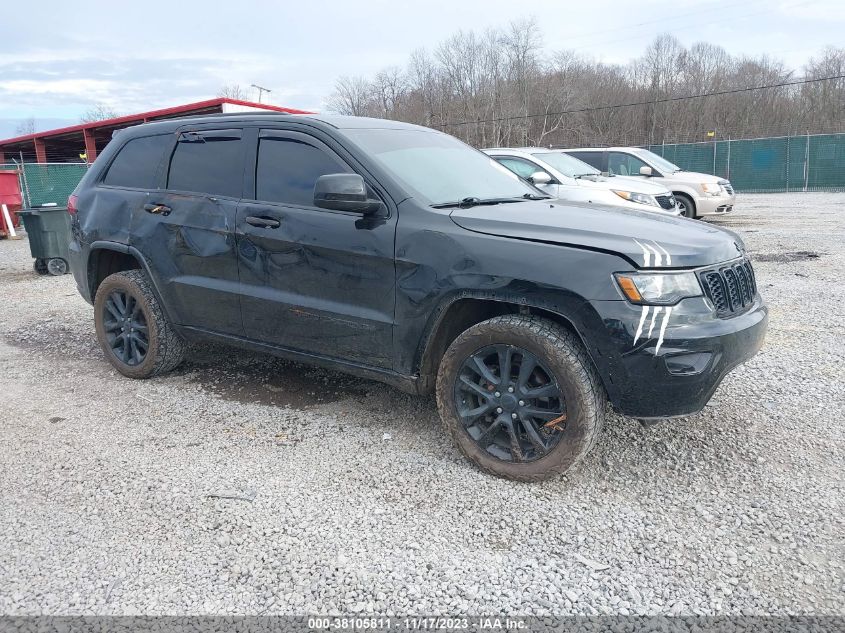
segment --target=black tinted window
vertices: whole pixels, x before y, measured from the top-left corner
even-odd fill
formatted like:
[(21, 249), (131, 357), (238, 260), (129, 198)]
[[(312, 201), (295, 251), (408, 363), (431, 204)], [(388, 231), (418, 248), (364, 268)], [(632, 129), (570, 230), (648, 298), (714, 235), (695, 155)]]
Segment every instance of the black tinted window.
[(256, 199), (264, 201), (283, 203), (300, 206), (313, 206), (313, 193), (316, 180), (323, 175), (337, 173), (347, 173), (351, 170), (336, 158), (325, 151), (309, 144), (294, 139), (269, 137), (260, 139), (256, 175)]
[(579, 152), (566, 152), (570, 155), (592, 166), (597, 169), (601, 170), (601, 164), (602, 152)]
[(164, 152), (172, 137), (166, 134), (132, 139), (122, 147), (109, 167), (105, 177), (102, 183), (113, 186), (151, 189), (156, 188), (157, 184), (155, 180), (156, 172)]
[(240, 198), (242, 194), (243, 162), (242, 142), (240, 138), (240, 130), (228, 131), (201, 132), (201, 134), (183, 132), (171, 160), (167, 185), (169, 189)]

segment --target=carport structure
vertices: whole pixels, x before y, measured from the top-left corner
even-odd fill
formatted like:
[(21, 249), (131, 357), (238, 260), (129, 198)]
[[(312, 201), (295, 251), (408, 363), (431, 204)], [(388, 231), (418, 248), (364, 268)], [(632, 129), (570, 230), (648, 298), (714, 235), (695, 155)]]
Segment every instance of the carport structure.
[(105, 147), (115, 131), (130, 126), (152, 121), (198, 115), (253, 111), (271, 111), (294, 114), (304, 114), (309, 112), (301, 110), (222, 97), (213, 99), (130, 115), (82, 124), (21, 136), (0, 141), (0, 165), (13, 160), (23, 163), (68, 163), (93, 162), (99, 151)]

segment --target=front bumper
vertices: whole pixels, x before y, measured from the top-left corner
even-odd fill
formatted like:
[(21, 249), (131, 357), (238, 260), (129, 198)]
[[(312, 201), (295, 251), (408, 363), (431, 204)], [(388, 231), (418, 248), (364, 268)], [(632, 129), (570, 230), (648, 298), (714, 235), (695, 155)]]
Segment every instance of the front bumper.
[(593, 349), (593, 357), (604, 379), (609, 398), (617, 410), (627, 416), (639, 418), (659, 418), (684, 416), (698, 412), (706, 405), (725, 376), (735, 367), (753, 357), (762, 346), (768, 321), (768, 310), (759, 294), (750, 308), (740, 315), (724, 319), (718, 319), (705, 298), (686, 299), (671, 309), (651, 307), (648, 311), (625, 301), (597, 301), (590, 304), (596, 311), (608, 334), (608, 338)]
[(695, 198), (696, 210), (696, 215), (719, 215), (731, 212), (733, 209), (736, 197), (734, 193), (715, 196), (703, 196)]

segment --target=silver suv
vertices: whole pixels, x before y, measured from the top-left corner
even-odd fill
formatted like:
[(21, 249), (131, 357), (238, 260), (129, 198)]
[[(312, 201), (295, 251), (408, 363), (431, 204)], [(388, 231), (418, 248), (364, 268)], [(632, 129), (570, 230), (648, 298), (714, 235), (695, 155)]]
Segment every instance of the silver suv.
[(693, 218), (703, 215), (729, 213), (733, 208), (735, 200), (735, 193), (729, 181), (712, 175), (684, 170), (658, 155), (645, 149), (630, 147), (612, 147), (608, 148), (588, 148), (566, 149), (566, 153), (591, 165), (602, 172), (621, 176), (642, 178), (665, 186), (673, 192), (679, 209), (687, 217)]

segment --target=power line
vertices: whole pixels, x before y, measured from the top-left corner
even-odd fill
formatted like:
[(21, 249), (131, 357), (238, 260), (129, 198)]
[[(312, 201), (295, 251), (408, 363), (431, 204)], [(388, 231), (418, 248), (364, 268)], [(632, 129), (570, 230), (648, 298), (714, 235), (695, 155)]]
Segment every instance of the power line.
[(450, 122), (445, 122), (435, 126), (440, 128), (517, 120), (559, 116), (571, 114), (621, 108), (689, 100), (708, 97), (751, 92), (761, 90), (800, 85), (845, 78), (844, 74), (835, 76), (807, 79), (781, 83), (727, 90), (683, 96), (679, 96), (643, 101), (575, 109), (556, 112), (508, 116), (482, 120)]

